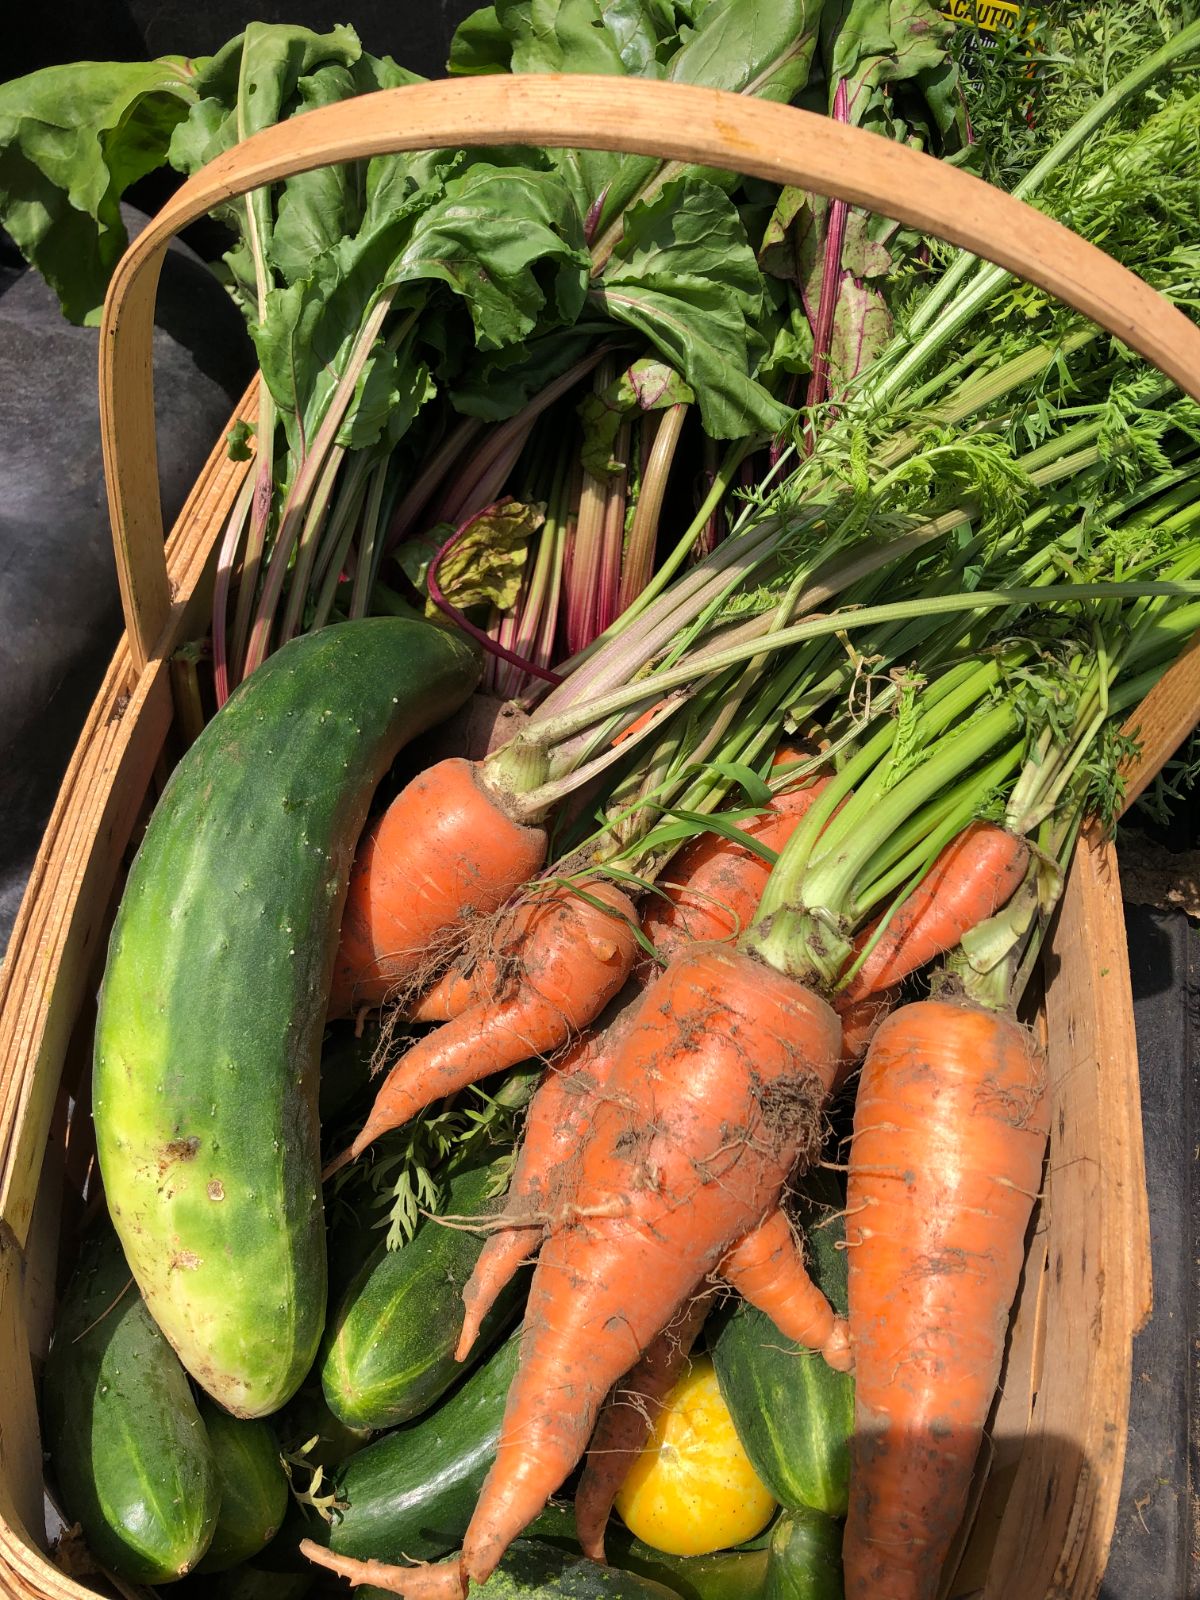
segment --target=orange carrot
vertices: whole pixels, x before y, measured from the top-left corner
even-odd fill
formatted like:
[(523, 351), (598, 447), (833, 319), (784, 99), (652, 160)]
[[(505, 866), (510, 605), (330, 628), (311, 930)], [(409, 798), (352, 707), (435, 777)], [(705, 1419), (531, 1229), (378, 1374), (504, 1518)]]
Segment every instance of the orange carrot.
[[(718, 833), (706, 832), (684, 845), (670, 865), (661, 892), (652, 898), (643, 915), (642, 930), (663, 960), (669, 960), (690, 942), (734, 939), (751, 921), (772, 867), (765, 859)], [(738, 829), (773, 851), (780, 851), (828, 780), (822, 777), (803, 787), (775, 796), (761, 815), (737, 825)], [(653, 976), (654, 967), (647, 963), (646, 976)]]
[(498, 794), (481, 779), (479, 764), (452, 757), (437, 763), (410, 781), (360, 843), (352, 869), (335, 968), (330, 1016), (346, 1015), (357, 1007), (380, 1004), (394, 987), (417, 971), (439, 941), (460, 930), (469, 917), (494, 913), (514, 891), (536, 874), (545, 859), (547, 836), (544, 828), (512, 820)]
[[(990, 822), (973, 821), (942, 850), (926, 875), (895, 913), (883, 934), (853, 978), (841, 989), (839, 999), (847, 1003), (886, 989), (958, 944), (964, 934), (1004, 906), (1023, 878), (1029, 861), (1029, 847), (1025, 840)], [(867, 945), (877, 924), (871, 924), (856, 939), (856, 953)]]
[(852, 1364), (846, 1320), (838, 1316), (823, 1293), (810, 1278), (804, 1264), (803, 1253), (784, 1212), (778, 1208), (734, 1246), (720, 1263), (721, 1276), (753, 1306), (767, 1314), (784, 1336), (822, 1353), (827, 1363), (838, 1371), (850, 1371)]
[[(613, 1391), (597, 1425), (575, 1499), (577, 1532), (585, 1555), (604, 1561), (604, 1531), (622, 1481), (653, 1427), (654, 1417), (687, 1359), (711, 1303), (710, 1296), (699, 1296), (658, 1336), (637, 1365)], [(828, 1364), (844, 1372), (852, 1367), (846, 1319), (839, 1317), (804, 1268), (802, 1253), (783, 1210), (778, 1209), (734, 1246), (720, 1262), (719, 1274), (751, 1303), (771, 1317), (781, 1334), (822, 1353)]]
[(898, 984), (881, 991), (847, 1003), (841, 995), (834, 996), (832, 1003), (842, 1022), (842, 1051), (832, 1089), (836, 1093), (844, 1084), (851, 1073), (864, 1057), (875, 1034), (885, 1018), (895, 1006), (899, 998), (901, 988)]
[(697, 1295), (650, 1345), (638, 1363), (611, 1391), (593, 1433), (574, 1501), (577, 1534), (584, 1554), (596, 1561), (605, 1562), (604, 1534), (617, 1495), (628, 1472), (644, 1446), (663, 1403), (686, 1364), (712, 1302), (713, 1291)]
[[(388, 1074), (365, 1125), (342, 1160), (353, 1159), (382, 1134), (405, 1123), (434, 1101), (534, 1056), (550, 1056), (591, 1023), (627, 981), (636, 953), (636, 913), (627, 897), (608, 882), (562, 885), (527, 899), (511, 913), (499, 937), (496, 964), (485, 963), (474, 1003), (411, 1047)], [(507, 973), (498, 993), (493, 981), (500, 970)]]
[(529, 1105), (521, 1145), (499, 1227), (488, 1236), (463, 1291), (464, 1321), (455, 1355), (460, 1362), (466, 1358), (494, 1301), (519, 1268), (538, 1252), (551, 1217), (562, 1203), (567, 1167), (586, 1135), (611, 1061), (611, 1043), (608, 1030), (584, 1036), (551, 1066)]
[(477, 989), (481, 983), (490, 980), (494, 982), (498, 975), (494, 962), (486, 961), (473, 966), (468, 962), (458, 962), (448, 968), (428, 990), (406, 1008), (405, 1015), (408, 1020), (419, 1023), (439, 1023), (451, 1020), (476, 1001)]
[(1044, 1063), (1030, 1034), (1012, 1019), (976, 1006), (931, 999), (899, 1009), (884, 1021), (868, 1053), (857, 1097), (848, 1185), (849, 1313), (856, 1374), (856, 1407), (849, 1514), (843, 1550), (846, 1600), (928, 1600), (936, 1594), (941, 1566), (963, 1515), (983, 1427), (998, 1381), (1008, 1317), (1021, 1270), (1025, 1232), (1040, 1182), (1047, 1131)]
[[(662, 958), (660, 963), (646, 956), (639, 964), (638, 977), (648, 982), (676, 952), (692, 942), (733, 939), (749, 923), (771, 869), (769, 862), (720, 833), (705, 832), (684, 846), (671, 864), (667, 881), (650, 899), (642, 915), (641, 930)], [(738, 829), (778, 852), (828, 780), (822, 777), (806, 787), (775, 796), (761, 815), (737, 824)], [(472, 976), (461, 963), (449, 968), (406, 1012), (414, 1022), (444, 1022), (456, 1016), (473, 999)], [(496, 968), (480, 968), (487, 982)]]
[[(840, 1044), (838, 1019), (823, 1001), (793, 980), (732, 949), (706, 943), (684, 952), (647, 990), (618, 1048), (609, 1084), (583, 1149), (570, 1219), (545, 1241), (533, 1275), (522, 1337), (522, 1361), (509, 1392), (496, 1458), (480, 1495), (459, 1557), (434, 1568), (372, 1570), (370, 1581), (415, 1600), (465, 1593), (468, 1582), (485, 1582), (511, 1541), (530, 1523), (580, 1460), (606, 1395), (739, 1241), (775, 1211), (786, 1176), (817, 1146), (824, 1097), (832, 1078)], [(360, 1582), (354, 1567), (342, 1559), (335, 1569)], [(316, 1561), (326, 1553), (305, 1545)]]

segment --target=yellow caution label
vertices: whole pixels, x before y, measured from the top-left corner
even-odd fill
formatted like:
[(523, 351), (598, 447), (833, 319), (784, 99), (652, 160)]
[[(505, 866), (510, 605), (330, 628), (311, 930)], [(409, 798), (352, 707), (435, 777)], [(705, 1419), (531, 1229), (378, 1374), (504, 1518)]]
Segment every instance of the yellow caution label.
[(969, 23), (982, 30), (993, 33), (1014, 29), (1018, 26), (1021, 7), (1012, 0), (943, 0), (942, 15), (951, 21)]

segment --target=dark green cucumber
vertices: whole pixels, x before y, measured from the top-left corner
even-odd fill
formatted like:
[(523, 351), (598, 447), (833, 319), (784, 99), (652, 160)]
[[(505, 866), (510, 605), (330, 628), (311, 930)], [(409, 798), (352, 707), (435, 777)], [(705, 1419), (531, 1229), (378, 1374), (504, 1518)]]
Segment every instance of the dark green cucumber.
[[(678, 1600), (678, 1592), (661, 1583), (615, 1567), (598, 1564), (582, 1556), (539, 1541), (523, 1539), (512, 1545), (491, 1577), (484, 1584), (471, 1586), (471, 1596), (486, 1600), (532, 1600), (536, 1596), (559, 1597), (563, 1600)], [(359, 1591), (365, 1600), (388, 1600), (383, 1590), (367, 1587)]]
[(289, 1502), (288, 1482), (281, 1459), (279, 1442), (271, 1425), (263, 1420), (235, 1419), (205, 1397), (199, 1407), (214, 1456), (221, 1488), (220, 1511), (208, 1550), (196, 1570), (202, 1573), (217, 1573), (245, 1562), (263, 1550), (279, 1531)]
[(116, 1236), (106, 1227), (87, 1241), (62, 1305), (43, 1379), (43, 1411), (51, 1468), (68, 1520), (79, 1522), (91, 1554), (120, 1577), (136, 1583), (156, 1584), (178, 1579), (194, 1567), (207, 1549), (217, 1521), (221, 1491), (213, 1452), (181, 1364), (151, 1318), (134, 1284)]
[[(831, 1369), (821, 1357), (783, 1338), (768, 1317), (743, 1302), (724, 1322), (711, 1347), (720, 1388), (744, 1447), (758, 1475), (785, 1509), (811, 1509), (832, 1516), (844, 1516), (848, 1504), (849, 1443), (853, 1428), (853, 1378)], [(799, 1221), (805, 1232), (810, 1273), (840, 1313), (846, 1312), (846, 1253), (837, 1246), (844, 1236), (839, 1192), (825, 1174), (809, 1176)]]
[[(485, 1234), (424, 1219), (407, 1244), (392, 1252), (381, 1242), (354, 1278), (329, 1322), (321, 1363), (322, 1388), (331, 1411), (348, 1427), (385, 1430), (422, 1415), (468, 1369), (453, 1358), (463, 1319), (462, 1290), (482, 1250)], [(445, 1212), (452, 1217), (480, 1218), (489, 1208), (495, 1168), (480, 1164), (451, 1179)], [(525, 1280), (520, 1277), (503, 1292), (484, 1325), (476, 1350), (481, 1356), (515, 1310)]]
[(843, 1600), (844, 1591), (841, 1556), (842, 1528), (840, 1523), (818, 1512), (792, 1512), (780, 1518), (773, 1529), (766, 1575), (761, 1600)]
[[(607, 1529), (605, 1543), (607, 1560), (611, 1566), (656, 1581), (678, 1594), (682, 1600), (758, 1600), (768, 1565), (768, 1549), (740, 1549), (693, 1557), (667, 1555), (634, 1538), (624, 1526), (614, 1520)], [(573, 1508), (551, 1503), (524, 1535), (579, 1553)]]
[(393, 1562), (436, 1559), (459, 1546), (495, 1454), (508, 1390), (518, 1365), (519, 1333), (514, 1333), (437, 1409), (420, 1420), (387, 1435), (355, 1454), (333, 1478), (340, 1510), (335, 1511), (333, 1526), (315, 1525), (309, 1534), (343, 1555)]
[(96, 1033), (94, 1108), (98, 1151), (108, 1200), (135, 1276), (152, 1314), (196, 1380), (235, 1416), (269, 1415), (295, 1391), (315, 1357), (325, 1317), (326, 1277), (317, 1108), (320, 1048), (349, 865), (376, 786), (402, 744), (456, 709), (478, 676), (475, 656), (460, 636), (423, 622), (374, 617), (329, 627), (283, 646), (239, 688), (187, 752), (165, 788), (133, 864), (111, 938)]

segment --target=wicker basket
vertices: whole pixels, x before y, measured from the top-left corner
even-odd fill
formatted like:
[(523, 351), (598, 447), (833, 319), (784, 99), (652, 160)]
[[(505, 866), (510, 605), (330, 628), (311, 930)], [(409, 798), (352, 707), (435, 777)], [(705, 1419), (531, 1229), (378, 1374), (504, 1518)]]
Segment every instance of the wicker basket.
[[(203, 630), (218, 537), (249, 464), (230, 462), (219, 441), (163, 551), (154, 444), (150, 341), (158, 270), (169, 238), (216, 203), (303, 169), (390, 151), (513, 142), (639, 151), (743, 172), (841, 197), (964, 246), (1049, 290), (1118, 335), (1195, 396), (1200, 393), (1200, 331), (1138, 279), (1053, 221), (961, 172), (872, 135), (790, 108), (685, 86), (619, 79), (497, 77), (389, 91), (312, 112), (257, 135), (192, 178), (132, 246), (113, 276), (101, 336), (101, 411), (113, 533), (127, 626), (69, 768), (21, 908), (0, 983), (0, 1592), (40, 1600), (81, 1600), (100, 1591), (66, 1575), (44, 1554), (42, 1461), (34, 1387), (49, 1340), (62, 1238), (74, 1239), (93, 1150), (88, 1110), (93, 1001), (123, 864), (176, 749), (170, 658), (177, 643)], [(1132, 1010), (1118, 879), (1112, 847), (1087, 837), (1078, 848), (1043, 969), (1043, 1020), (1051, 1068), (1052, 1124), (1046, 1185), (1034, 1222), (989, 1442), (980, 1463), (972, 1515), (945, 1577), (945, 1594), (1015, 1600), (1096, 1594), (1114, 1525), (1125, 1450), (1132, 1336), (1150, 1311), (1148, 1234)], [(1143, 751), (1129, 789), (1138, 792), (1197, 719), (1200, 649), (1193, 647), (1138, 711)], [(254, 385), (236, 414), (254, 415)]]

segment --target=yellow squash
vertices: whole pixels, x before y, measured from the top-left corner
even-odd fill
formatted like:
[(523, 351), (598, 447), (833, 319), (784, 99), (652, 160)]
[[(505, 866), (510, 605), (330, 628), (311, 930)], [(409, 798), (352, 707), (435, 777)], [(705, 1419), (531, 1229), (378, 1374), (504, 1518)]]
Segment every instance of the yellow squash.
[(772, 1516), (777, 1503), (756, 1474), (740, 1442), (718, 1386), (710, 1358), (694, 1358), (689, 1369), (670, 1392), (647, 1445), (625, 1479), (615, 1504), (629, 1531), (646, 1544), (665, 1553), (684, 1556), (701, 1555), (736, 1546), (760, 1533)]

